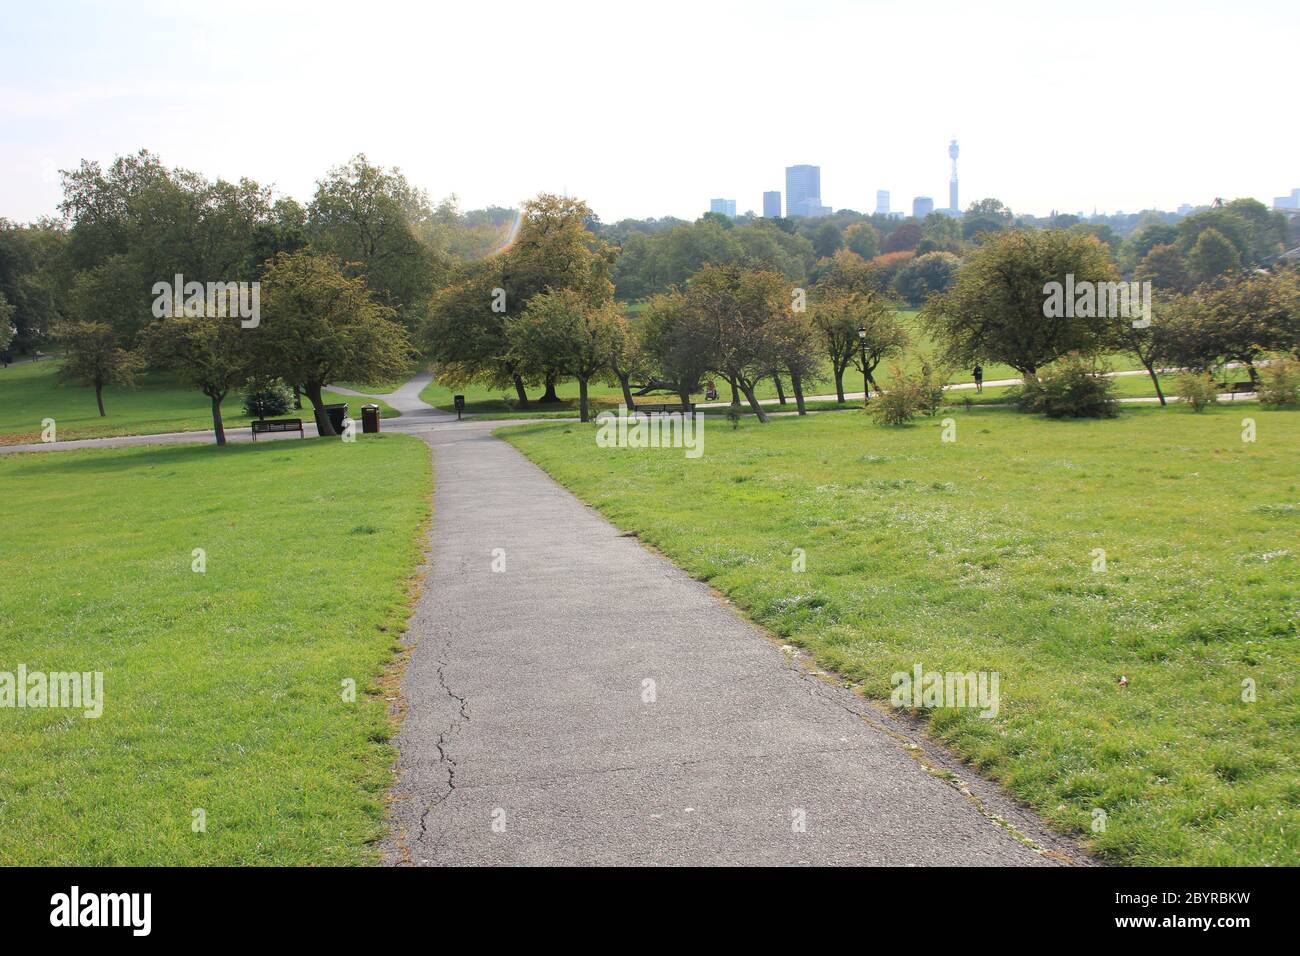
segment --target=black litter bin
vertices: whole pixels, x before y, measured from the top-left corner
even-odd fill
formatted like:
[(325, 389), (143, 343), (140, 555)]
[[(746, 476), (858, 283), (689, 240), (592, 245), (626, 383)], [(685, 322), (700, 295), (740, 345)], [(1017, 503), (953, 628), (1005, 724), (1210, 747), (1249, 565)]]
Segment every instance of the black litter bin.
[(367, 404), (362, 406), (362, 418), (363, 432), (368, 434), (380, 432), (380, 406), (373, 404)]
[(324, 406), (326, 412), (336, 433), (341, 435), (344, 428), (344, 422), (348, 414), (348, 407), (347, 403), (339, 403)]

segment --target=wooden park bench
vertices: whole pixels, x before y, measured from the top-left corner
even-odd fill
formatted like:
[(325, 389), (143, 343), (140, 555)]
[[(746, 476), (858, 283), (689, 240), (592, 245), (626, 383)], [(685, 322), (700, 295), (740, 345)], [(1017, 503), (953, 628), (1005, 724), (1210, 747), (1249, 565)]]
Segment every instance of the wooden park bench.
[(1253, 393), (1256, 389), (1256, 385), (1248, 380), (1244, 382), (1235, 382), (1229, 383), (1225, 382), (1217, 383), (1216, 387), (1220, 390), (1226, 391), (1233, 396), (1234, 400), (1236, 394), (1245, 393)]
[(679, 402), (677, 403), (647, 404), (638, 404), (628, 411), (647, 413), (678, 413), (689, 414), (694, 412), (696, 403), (689, 403), (683, 404)]
[(279, 419), (277, 420), (254, 420), (251, 424), (252, 438), (255, 443), (258, 434), (265, 433), (273, 433), (299, 431), (300, 437), (305, 438), (305, 433), (302, 419)]

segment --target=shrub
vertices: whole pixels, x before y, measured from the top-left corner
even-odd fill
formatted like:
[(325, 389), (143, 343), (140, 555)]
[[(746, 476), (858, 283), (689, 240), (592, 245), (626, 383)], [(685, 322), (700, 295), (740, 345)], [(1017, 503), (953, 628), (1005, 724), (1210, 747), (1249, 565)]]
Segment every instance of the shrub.
[(293, 404), (293, 390), (279, 380), (255, 386), (245, 391), (243, 403), (245, 414), (254, 418), (265, 418), (286, 415)]
[(943, 403), (943, 389), (942, 378), (926, 363), (920, 372), (912, 375), (905, 374), (895, 365), (891, 370), (891, 383), (888, 389), (882, 389), (878, 398), (869, 406), (872, 417), (878, 424), (901, 425), (909, 422), (919, 414), (935, 415)]
[(1260, 370), (1257, 393), (1262, 406), (1279, 407), (1295, 404), (1300, 400), (1300, 362), (1287, 356), (1273, 361)]
[(1208, 406), (1218, 401), (1218, 392), (1212, 377), (1207, 373), (1200, 373), (1188, 371), (1178, 375), (1175, 389), (1178, 399), (1190, 405), (1195, 412), (1202, 412)]
[(1089, 360), (1072, 356), (1050, 368), (1036, 379), (1031, 377), (1010, 392), (1011, 401), (1023, 411), (1045, 415), (1050, 418), (1110, 418), (1116, 415), (1117, 403), (1114, 397), (1115, 381)]

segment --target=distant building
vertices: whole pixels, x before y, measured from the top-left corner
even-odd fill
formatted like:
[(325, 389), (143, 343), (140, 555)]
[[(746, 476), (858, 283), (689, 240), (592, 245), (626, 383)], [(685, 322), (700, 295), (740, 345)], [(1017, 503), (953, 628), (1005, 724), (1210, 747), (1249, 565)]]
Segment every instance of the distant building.
[(809, 165), (796, 165), (786, 168), (786, 215), (790, 217), (814, 217), (830, 215), (831, 209), (821, 204), (820, 167)]
[(732, 219), (736, 218), (736, 200), (732, 199), (712, 199), (710, 202), (710, 212), (716, 213), (720, 213)]
[(1185, 203), (1178, 206), (1176, 211), (1178, 216), (1186, 216), (1190, 214), (1194, 211), (1194, 206)]
[(1292, 189), (1291, 195), (1274, 198), (1273, 207), (1276, 210), (1300, 210), (1300, 188)]
[(767, 218), (780, 218), (782, 213), (781, 198), (782, 195), (780, 191), (765, 191), (763, 194), (763, 216)]
[(960, 215), (957, 160), (959, 155), (959, 147), (957, 141), (952, 139), (948, 151), (951, 163), (949, 207), (955, 217)]
[(934, 201), (931, 197), (919, 196), (914, 198), (912, 206), (912, 213), (913, 217), (919, 220), (924, 218), (934, 211)]
[(878, 190), (876, 194), (876, 205), (875, 212), (880, 215), (888, 216), (890, 211), (890, 192), (887, 190)]

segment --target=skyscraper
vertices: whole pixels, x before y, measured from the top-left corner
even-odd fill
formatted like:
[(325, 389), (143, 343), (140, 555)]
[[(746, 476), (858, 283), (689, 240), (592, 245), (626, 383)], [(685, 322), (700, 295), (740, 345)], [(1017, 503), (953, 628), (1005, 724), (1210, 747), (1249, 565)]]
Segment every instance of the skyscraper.
[(912, 213), (913, 217), (919, 220), (924, 218), (934, 210), (934, 202), (931, 197), (919, 196), (914, 198), (912, 206)]
[(821, 204), (820, 175), (820, 167), (809, 165), (797, 165), (786, 168), (786, 216), (819, 216), (829, 214), (830, 210)]
[(719, 198), (710, 200), (710, 212), (722, 214), (732, 219), (736, 218), (736, 200), (732, 199), (723, 199)]
[(948, 153), (951, 160), (950, 194), (949, 201), (949, 207), (956, 216), (960, 211), (958, 191), (958, 180), (957, 161), (959, 153), (959, 147), (957, 142), (954, 138), (950, 143)]
[(890, 212), (890, 192), (887, 190), (878, 190), (876, 194), (876, 205), (875, 212), (879, 215), (888, 216)]
[(763, 194), (763, 216), (767, 218), (781, 218), (781, 191), (765, 191)]

